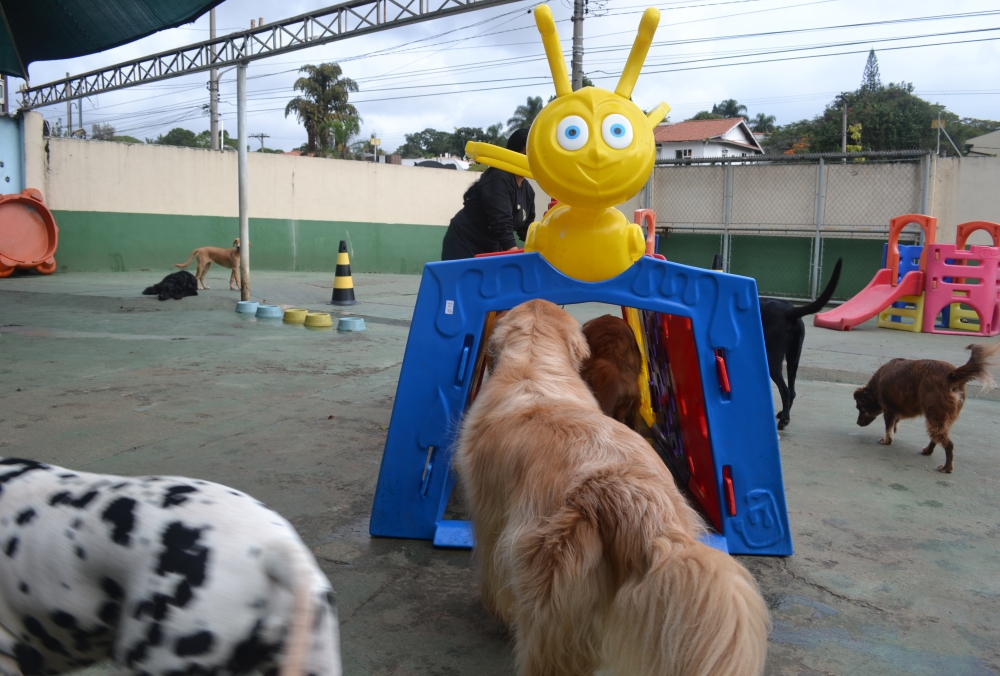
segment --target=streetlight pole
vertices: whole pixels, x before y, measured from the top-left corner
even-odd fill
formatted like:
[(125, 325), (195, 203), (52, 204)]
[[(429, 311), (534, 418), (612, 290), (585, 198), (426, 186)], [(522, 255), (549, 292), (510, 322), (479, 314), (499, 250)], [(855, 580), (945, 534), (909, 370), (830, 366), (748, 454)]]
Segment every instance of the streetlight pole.
[(250, 244), (248, 218), (247, 126), (246, 89), (247, 70), (248, 62), (242, 62), (237, 67), (238, 172), (239, 225), (240, 245), (241, 291), (241, 300), (250, 301)]
[(583, 87), (583, 32), (584, 10), (584, 0), (574, 0), (573, 25), (572, 58), (571, 66), (572, 66), (571, 85), (573, 92)]

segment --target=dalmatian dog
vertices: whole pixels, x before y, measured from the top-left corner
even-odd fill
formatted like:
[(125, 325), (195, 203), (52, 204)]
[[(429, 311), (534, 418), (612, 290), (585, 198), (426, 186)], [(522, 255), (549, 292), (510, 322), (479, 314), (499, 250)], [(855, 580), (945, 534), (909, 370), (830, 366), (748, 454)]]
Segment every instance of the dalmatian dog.
[(77, 472), (28, 460), (0, 458), (0, 671), (8, 676), (49, 676), (72, 671), (111, 658), (116, 676), (239, 676), (255, 671), (268, 676), (341, 676), (338, 621), (331, 586), (290, 523), (245, 493), (214, 483), (176, 477), (123, 477)]

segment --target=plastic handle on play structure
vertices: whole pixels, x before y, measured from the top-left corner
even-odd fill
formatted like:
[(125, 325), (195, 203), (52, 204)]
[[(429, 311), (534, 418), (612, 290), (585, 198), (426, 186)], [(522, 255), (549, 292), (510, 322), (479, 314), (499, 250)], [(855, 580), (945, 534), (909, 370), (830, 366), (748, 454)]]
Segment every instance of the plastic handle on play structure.
[(890, 281), (891, 286), (898, 286), (900, 256), (898, 242), (901, 231), (908, 225), (912, 223), (919, 225), (923, 231), (925, 237), (924, 248), (921, 254), (919, 270), (923, 272), (926, 271), (927, 255), (927, 245), (936, 243), (936, 217), (919, 214), (907, 214), (891, 219), (889, 231), (888, 248), (886, 259), (886, 267), (891, 270)]
[(994, 247), (1000, 247), (1000, 224), (986, 221), (973, 221), (959, 224), (956, 229), (956, 249), (961, 251), (965, 249), (969, 236), (974, 232), (980, 230), (985, 231), (991, 236)]
[(645, 254), (651, 256), (655, 254), (655, 230), (656, 216), (655, 211), (648, 209), (637, 209), (634, 213), (634, 222), (646, 230), (646, 247)]

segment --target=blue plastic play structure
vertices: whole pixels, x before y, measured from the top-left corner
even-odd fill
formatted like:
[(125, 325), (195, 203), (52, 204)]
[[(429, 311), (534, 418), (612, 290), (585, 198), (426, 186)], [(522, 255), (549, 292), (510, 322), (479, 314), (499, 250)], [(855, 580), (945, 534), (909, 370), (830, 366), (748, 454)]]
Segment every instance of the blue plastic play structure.
[(754, 279), (690, 267), (645, 256), (616, 278), (596, 283), (580, 282), (559, 273), (536, 252), (432, 263), (425, 265), (406, 348), (371, 515), (370, 533), (375, 536), (433, 540), (437, 546), (470, 547), (474, 538), (470, 522), (443, 519), (457, 477), (451, 465), (453, 446), (478, 373), (478, 359), (489, 314), (539, 297), (561, 305), (592, 301), (641, 309), (647, 334), (647, 358), (669, 360), (670, 368), (649, 368), (660, 375), (652, 385), (660, 437), (673, 439), (666, 462), (699, 502), (728, 549), (733, 554), (792, 555), (772, 396)]

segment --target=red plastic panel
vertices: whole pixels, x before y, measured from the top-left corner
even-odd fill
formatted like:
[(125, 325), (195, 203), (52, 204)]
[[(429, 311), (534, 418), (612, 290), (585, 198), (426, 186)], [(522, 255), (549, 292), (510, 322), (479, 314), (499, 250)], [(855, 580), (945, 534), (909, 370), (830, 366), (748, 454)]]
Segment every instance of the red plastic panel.
[(719, 495), (716, 482), (711, 444), (708, 431), (702, 380), (699, 365), (699, 357), (693, 334), (691, 320), (686, 317), (667, 315), (665, 320), (667, 327), (667, 346), (669, 354), (670, 369), (680, 410), (679, 418), (682, 441), (691, 472), (688, 488), (705, 511), (715, 528), (722, 531)]

